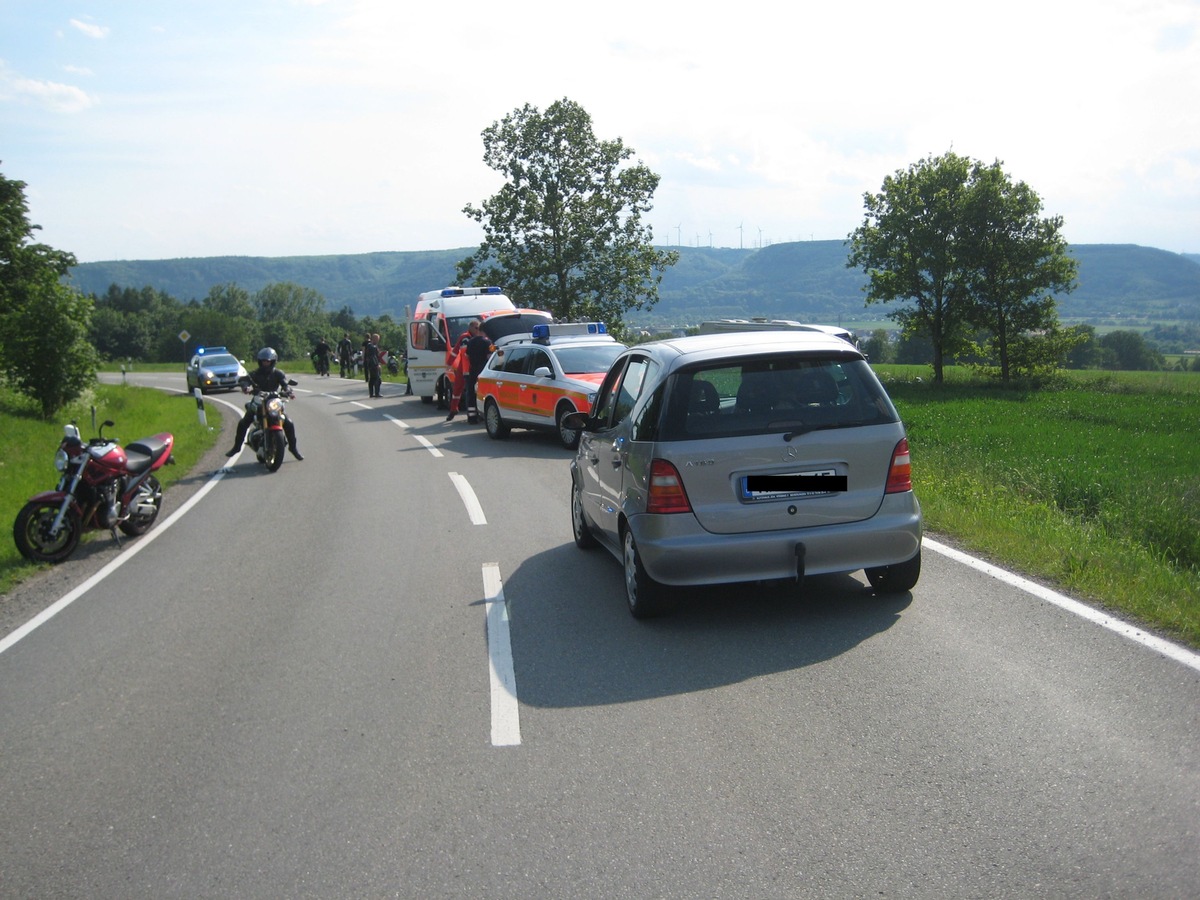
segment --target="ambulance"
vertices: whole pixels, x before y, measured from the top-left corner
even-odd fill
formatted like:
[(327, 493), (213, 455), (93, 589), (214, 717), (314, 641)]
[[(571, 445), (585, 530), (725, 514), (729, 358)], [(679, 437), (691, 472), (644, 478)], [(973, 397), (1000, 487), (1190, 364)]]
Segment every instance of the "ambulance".
[(472, 320), (479, 319), (484, 326), (483, 331), (494, 341), (515, 333), (528, 334), (535, 325), (552, 321), (549, 313), (517, 308), (499, 287), (450, 287), (421, 293), (408, 324), (408, 377), (413, 393), (425, 403), (432, 403), (436, 397), (439, 408), (446, 408), (450, 392), (445, 375), (452, 351)]

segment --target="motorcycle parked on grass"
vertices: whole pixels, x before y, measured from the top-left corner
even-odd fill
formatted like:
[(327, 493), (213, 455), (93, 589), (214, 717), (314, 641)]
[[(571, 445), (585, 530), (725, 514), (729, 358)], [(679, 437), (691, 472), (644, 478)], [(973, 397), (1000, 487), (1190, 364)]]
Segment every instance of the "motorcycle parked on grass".
[[(286, 394), (275, 391), (256, 391), (245, 407), (255, 415), (246, 436), (246, 442), (254, 451), (258, 460), (264, 464), (269, 472), (275, 472), (282, 464), (286, 447), (284, 424), (286, 417), (285, 406), (287, 400), (294, 399), (295, 395), (290, 389)], [(287, 383), (291, 387), (298, 383), (290, 378)]]
[(14, 540), (20, 553), (33, 562), (60, 563), (73, 553), (85, 532), (107, 528), (120, 546), (118, 530), (133, 537), (147, 532), (158, 516), (162, 500), (162, 488), (153, 473), (165, 465), (174, 463), (172, 434), (164, 432), (121, 446), (116, 439), (103, 436), (103, 429), (115, 425), (107, 419), (85, 445), (75, 421), (64, 426), (64, 435), (54, 459), (60, 478), (56, 489), (34, 495), (19, 511), (14, 524)]

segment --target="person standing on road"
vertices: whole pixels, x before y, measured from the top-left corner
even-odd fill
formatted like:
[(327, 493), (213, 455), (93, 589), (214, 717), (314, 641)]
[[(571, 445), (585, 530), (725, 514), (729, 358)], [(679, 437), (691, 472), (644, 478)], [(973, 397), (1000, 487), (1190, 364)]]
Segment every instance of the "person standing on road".
[(450, 384), (450, 410), (445, 421), (449, 422), (453, 420), (462, 406), (467, 375), (469, 371), (469, 363), (466, 351), (466, 345), (471, 336), (469, 330), (461, 335), (450, 356), (446, 373), (446, 377)]
[(367, 334), (363, 347), (363, 362), (365, 377), (369, 391), (369, 397), (381, 397), (381, 369), (378, 342), (379, 338), (378, 334)]
[(472, 320), (467, 328), (469, 336), (465, 348), (469, 366), (464, 391), (464, 400), (468, 424), (476, 424), (479, 418), (476, 400), (476, 383), (494, 348), (490, 339), (482, 332), (480, 320)]
[(337, 346), (341, 377), (353, 377), (353, 372), (352, 356), (353, 352), (353, 345), (348, 333), (344, 333), (343, 337)]

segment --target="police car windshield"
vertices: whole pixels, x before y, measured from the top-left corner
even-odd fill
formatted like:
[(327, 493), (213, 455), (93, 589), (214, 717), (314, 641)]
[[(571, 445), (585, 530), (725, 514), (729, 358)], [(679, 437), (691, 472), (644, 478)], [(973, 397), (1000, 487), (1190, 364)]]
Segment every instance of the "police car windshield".
[(614, 359), (625, 349), (624, 345), (615, 342), (605, 344), (578, 346), (561, 346), (555, 348), (555, 353), (564, 374), (606, 373)]
[(210, 367), (217, 366), (238, 366), (238, 360), (233, 356), (229, 354), (217, 354), (215, 355), (206, 355), (199, 358), (199, 365)]

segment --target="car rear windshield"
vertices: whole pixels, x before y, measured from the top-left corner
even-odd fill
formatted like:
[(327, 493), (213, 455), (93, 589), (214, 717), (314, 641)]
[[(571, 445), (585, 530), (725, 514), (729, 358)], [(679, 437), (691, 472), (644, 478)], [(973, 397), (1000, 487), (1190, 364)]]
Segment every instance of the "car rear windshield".
[(684, 369), (674, 374), (669, 387), (660, 440), (685, 440), (771, 432), (802, 433), (815, 430), (895, 423), (899, 421), (897, 412), (866, 362), (861, 359), (819, 359), (794, 357), (724, 361), (707, 366)]

